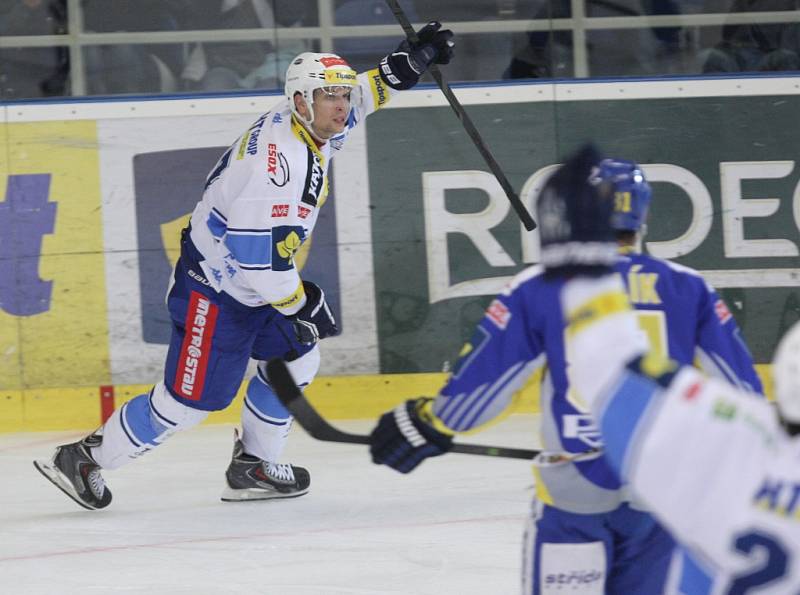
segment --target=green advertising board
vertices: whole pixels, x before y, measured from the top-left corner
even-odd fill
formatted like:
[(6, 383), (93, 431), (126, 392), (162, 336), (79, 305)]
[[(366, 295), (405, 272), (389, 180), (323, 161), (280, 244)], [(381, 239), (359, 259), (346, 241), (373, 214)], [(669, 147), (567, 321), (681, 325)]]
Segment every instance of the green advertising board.
[[(800, 96), (782, 95), (679, 97), (541, 101), (469, 105), (468, 112), (509, 179), (530, 207), (541, 181), (563, 155), (590, 139), (607, 155), (633, 159), (643, 164), (654, 191), (645, 250), (698, 270), (717, 288), (735, 315), (757, 363), (769, 363), (780, 335), (800, 317), (800, 258), (798, 226), (800, 220), (798, 152)], [(371, 117), (367, 129), (369, 183), (380, 364), (382, 373), (447, 371), (490, 299), (513, 274), (536, 262), (536, 234), (524, 231), (499, 187), (449, 107), (414, 107), (390, 109)]]

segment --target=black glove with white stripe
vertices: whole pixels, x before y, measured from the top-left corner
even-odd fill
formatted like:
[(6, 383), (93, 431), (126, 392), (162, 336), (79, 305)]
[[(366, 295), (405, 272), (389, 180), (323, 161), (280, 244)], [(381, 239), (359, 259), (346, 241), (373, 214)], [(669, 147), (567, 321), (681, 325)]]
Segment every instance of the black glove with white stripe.
[(370, 450), (373, 462), (377, 464), (384, 464), (402, 473), (409, 473), (426, 458), (443, 454), (452, 448), (452, 437), (440, 432), (424, 421), (421, 416), (423, 406), (432, 399), (424, 397), (407, 401), (381, 416), (377, 425), (370, 435)]
[(454, 41), (452, 39), (454, 35), (451, 30), (440, 30), (442, 25), (437, 21), (432, 21), (417, 32), (418, 42), (414, 43), (404, 40), (394, 52), (384, 57), (379, 66), (381, 76), (388, 86), (400, 90), (408, 89), (416, 85), (420, 77), (433, 63), (440, 64), (448, 64), (453, 56)]
[(334, 317), (325, 299), (325, 295), (321, 288), (311, 281), (303, 281), (304, 290), (306, 295), (306, 303), (299, 311), (288, 317), (291, 321), (298, 340), (305, 345), (311, 345), (326, 337), (337, 335), (339, 331)]

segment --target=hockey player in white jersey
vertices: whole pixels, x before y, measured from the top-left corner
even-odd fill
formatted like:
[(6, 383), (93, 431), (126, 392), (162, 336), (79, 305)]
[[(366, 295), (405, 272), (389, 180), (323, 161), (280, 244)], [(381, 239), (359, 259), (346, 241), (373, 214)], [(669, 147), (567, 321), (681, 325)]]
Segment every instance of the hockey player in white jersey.
[[(550, 275), (566, 279), (561, 298), (568, 324), (566, 333), (575, 398), (590, 409), (600, 428), (609, 462), (691, 555), (692, 563), (666, 591), (690, 595), (796, 595), (800, 589), (800, 438), (785, 431), (774, 407), (764, 400), (664, 358), (644, 341), (621, 281), (601, 254), (612, 250), (613, 236), (609, 220), (612, 192), (589, 183), (591, 166), (597, 161), (588, 154), (576, 157), (563, 172), (562, 180), (545, 190), (554, 208), (566, 215), (558, 229), (540, 221), (543, 237), (548, 236), (550, 259), (544, 263)], [(773, 366), (777, 402), (787, 428), (794, 432), (800, 428), (800, 325), (795, 325), (779, 343)]]
[(327, 175), (331, 159), (342, 147), (352, 129), (388, 101), (397, 91), (413, 87), (431, 64), (450, 62), (453, 52), (452, 32), (433, 21), (419, 31), (417, 44), (404, 41), (374, 69), (357, 75), (341, 56), (306, 52), (296, 57), (287, 70), (284, 100), (254, 122), (224, 153), (207, 178), (205, 190), (182, 237), (182, 247), (167, 299), (173, 327), (163, 381), (119, 408), (99, 430), (76, 443), (58, 447), (51, 460), (34, 463), (43, 474), (80, 505), (91, 510), (106, 507), (112, 496), (99, 471), (120, 467), (162, 443), (169, 435), (200, 423), (211, 412), (229, 406), (244, 378), (249, 357), (259, 361), (257, 376), (250, 380), (242, 412), (242, 436), (236, 436), (222, 500), (231, 501), (295, 497), (307, 493), (311, 477), (305, 468), (279, 462), (293, 420), (267, 383), (264, 362), (277, 356), (286, 360), (300, 387), (312, 382), (320, 363), (318, 341), (339, 332), (321, 288), (299, 274), (293, 257), (311, 234), (328, 192)]
[[(634, 497), (602, 455), (603, 441), (587, 410), (578, 405), (571, 394), (569, 356), (564, 344), (565, 329), (559, 296), (564, 280), (550, 277), (540, 265), (523, 271), (491, 304), (436, 400), (412, 401), (382, 417), (372, 436), (373, 460), (407, 473), (425, 457), (446, 451), (452, 433), (474, 430), (497, 418), (510, 405), (512, 395), (539, 366), (545, 366), (541, 390), (541, 435), (544, 451), (535, 462), (536, 496), (527, 533), (524, 572), (524, 593), (536, 595), (574, 588), (585, 594), (618, 593), (628, 595), (650, 595), (662, 591), (672, 560), (674, 541)], [(614, 269), (625, 282), (643, 332), (659, 352), (687, 365), (698, 358), (709, 371), (737, 386), (760, 392), (761, 386), (750, 355), (739, 335), (738, 327), (722, 301), (697, 272), (635, 251), (645, 224), (651, 191), (639, 166), (630, 161), (606, 159), (596, 165), (595, 181), (613, 187), (615, 195), (614, 230), (620, 254), (611, 254)], [(398, 430), (406, 419), (419, 423), (429, 443), (414, 450)], [(539, 209), (542, 221), (560, 220), (560, 212), (547, 210), (545, 202)]]

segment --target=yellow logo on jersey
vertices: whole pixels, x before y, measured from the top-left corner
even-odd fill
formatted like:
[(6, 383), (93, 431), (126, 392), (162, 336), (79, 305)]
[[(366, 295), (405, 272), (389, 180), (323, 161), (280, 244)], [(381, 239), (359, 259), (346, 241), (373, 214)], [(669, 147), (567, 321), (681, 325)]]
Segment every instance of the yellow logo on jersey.
[(628, 273), (627, 285), (630, 301), (635, 304), (661, 304), (662, 301), (656, 289), (656, 285), (659, 277), (658, 273), (641, 273), (642, 265), (633, 265)]
[(299, 249), (302, 243), (298, 234), (294, 231), (289, 233), (285, 239), (277, 244), (277, 250), (279, 255), (286, 260), (290, 260)]

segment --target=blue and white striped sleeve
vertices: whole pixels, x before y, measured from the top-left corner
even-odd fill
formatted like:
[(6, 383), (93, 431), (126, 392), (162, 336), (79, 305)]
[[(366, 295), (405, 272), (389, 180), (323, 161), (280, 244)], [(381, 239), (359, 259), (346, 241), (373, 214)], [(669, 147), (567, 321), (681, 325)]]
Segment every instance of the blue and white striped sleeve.
[(509, 408), (514, 396), (524, 383), (545, 360), (542, 342), (537, 333), (527, 327), (522, 309), (526, 307), (518, 292), (512, 292), (508, 295), (501, 295), (492, 301), (470, 340), (463, 348), (451, 376), (434, 402), (433, 409), (437, 424), (452, 432), (466, 432), (475, 430), (497, 418)]

